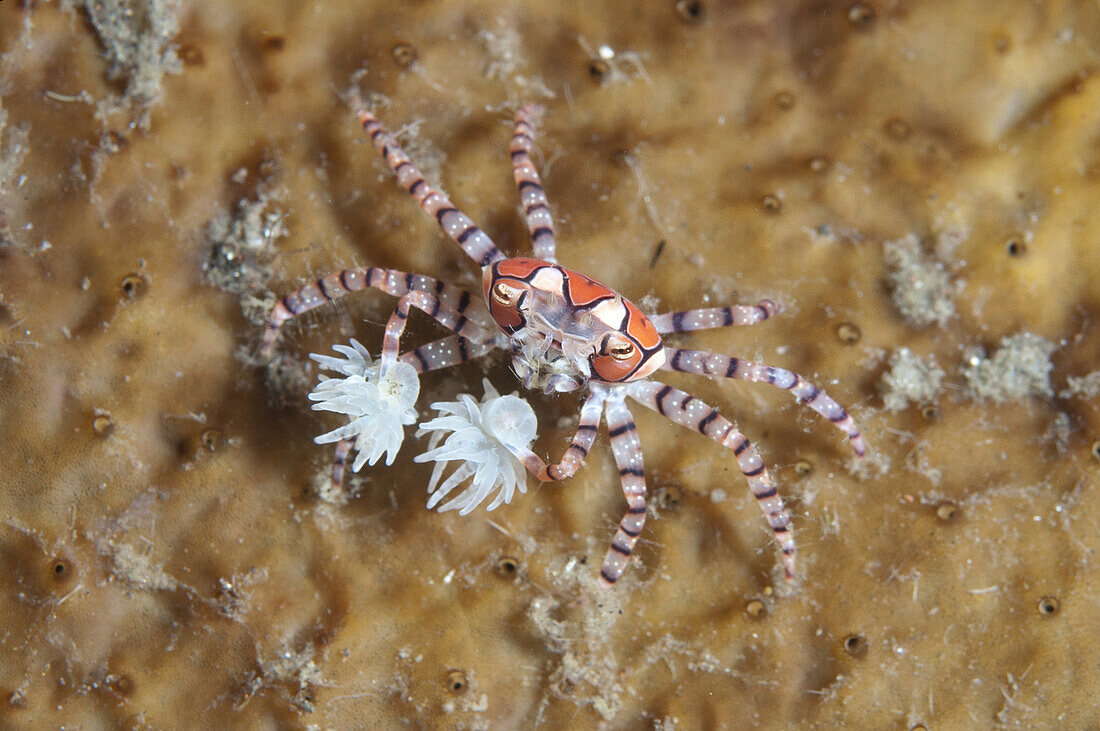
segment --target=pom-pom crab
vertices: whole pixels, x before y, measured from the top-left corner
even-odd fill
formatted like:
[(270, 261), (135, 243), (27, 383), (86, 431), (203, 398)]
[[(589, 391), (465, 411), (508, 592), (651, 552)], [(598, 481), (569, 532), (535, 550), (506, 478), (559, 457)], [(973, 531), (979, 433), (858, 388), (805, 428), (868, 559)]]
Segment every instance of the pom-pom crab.
[[(514, 371), (526, 388), (550, 393), (587, 390), (575, 435), (560, 461), (548, 465), (521, 440), (498, 439), (491, 425), (481, 427), (487, 450), (503, 447), (540, 481), (559, 481), (573, 476), (592, 448), (601, 418), (605, 418), (627, 505), (599, 575), (605, 585), (614, 584), (625, 571), (647, 517), (646, 486), (641, 446), (627, 398), (709, 438), (732, 451), (780, 547), (786, 576), (794, 578), (796, 550), (788, 513), (758, 451), (731, 420), (687, 392), (651, 379), (658, 369), (767, 383), (785, 390), (844, 432), (858, 459), (866, 454), (865, 444), (852, 417), (836, 401), (801, 376), (781, 368), (709, 352), (665, 346), (661, 334), (759, 323), (783, 311), (774, 301), (664, 313), (651, 316), (607, 286), (558, 264), (553, 220), (538, 171), (531, 159), (535, 106), (518, 109), (510, 148), (513, 170), (533, 245), (532, 258), (510, 258), (441, 192), (431, 186), (394, 139), (369, 110), (358, 109), (360, 124), (402, 186), (482, 270), (482, 297), (430, 277), (377, 267), (348, 268), (307, 284), (284, 297), (273, 307), (261, 344), (261, 353), (269, 354), (284, 322), (329, 301), (366, 288), (376, 288), (399, 299), (387, 323), (376, 379), (384, 380), (395, 365), (410, 366), (418, 373), (453, 366), (502, 348), (511, 354)], [(399, 344), (411, 306), (422, 310), (454, 334), (402, 354)], [(322, 437), (339, 435), (333, 481), (342, 482), (344, 460), (358, 437), (344, 427)], [(375, 460), (384, 451), (393, 450), (392, 431), (385, 450), (373, 444), (357, 444), (360, 465), (367, 450)], [(489, 494), (482, 483), (477, 501), (456, 500), (465, 513)], [(509, 407), (508, 418), (523, 421), (529, 417)], [(323, 380), (326, 394), (336, 393), (339, 385)], [(481, 412), (469, 414), (470, 423), (480, 422)], [(488, 398), (482, 404), (487, 412), (495, 400)], [(453, 417), (463, 410), (452, 406), (448, 412)]]

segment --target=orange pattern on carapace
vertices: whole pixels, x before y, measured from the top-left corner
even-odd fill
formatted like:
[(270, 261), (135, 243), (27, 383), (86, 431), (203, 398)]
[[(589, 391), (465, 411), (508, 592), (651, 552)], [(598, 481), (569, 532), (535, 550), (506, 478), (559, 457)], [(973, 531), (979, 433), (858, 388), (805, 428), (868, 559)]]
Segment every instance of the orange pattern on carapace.
[(626, 331), (641, 347), (647, 351), (654, 349), (662, 344), (662, 340), (656, 328), (651, 321), (636, 305), (624, 298), (623, 302), (630, 314), (629, 320)]
[(503, 260), (495, 263), (493, 267), (495, 274), (499, 276), (507, 276), (525, 280), (536, 271), (544, 266), (552, 266), (545, 261), (529, 258), (518, 257)]
[[(579, 310), (604, 300), (618, 296), (616, 292), (609, 287), (584, 275), (552, 263), (533, 258), (517, 257), (497, 262), (491, 266), (492, 275), (486, 278), (486, 285), (500, 277), (509, 277), (529, 282), (541, 270), (545, 268), (558, 270), (565, 278), (565, 289), (561, 294), (564, 299)], [(659, 333), (648, 317), (638, 307), (628, 300), (620, 297), (629, 314), (625, 333), (635, 340), (640, 347), (647, 351), (660, 347), (662, 342)]]
[(584, 308), (603, 300), (614, 298), (616, 293), (608, 287), (588, 277), (561, 267), (557, 267), (565, 277), (565, 298), (575, 307)]

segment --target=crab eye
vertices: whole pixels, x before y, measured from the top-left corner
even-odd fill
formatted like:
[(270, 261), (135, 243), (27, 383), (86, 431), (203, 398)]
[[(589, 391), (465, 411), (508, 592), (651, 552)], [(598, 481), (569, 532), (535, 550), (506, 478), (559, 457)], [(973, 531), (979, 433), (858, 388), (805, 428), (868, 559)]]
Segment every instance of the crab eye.
[(522, 292), (519, 290), (503, 282), (497, 282), (492, 289), (492, 297), (498, 303), (505, 306), (513, 307), (517, 303)]
[(631, 359), (634, 355), (636, 348), (633, 343), (627, 341), (610, 345), (607, 351), (610, 356), (616, 360), (622, 361)]
[(591, 363), (595, 376), (601, 380), (613, 383), (629, 380), (643, 359), (643, 355), (637, 345), (620, 334), (614, 333), (609, 333), (598, 350), (591, 358)]
[(636, 345), (630, 340), (619, 333), (612, 332), (605, 336), (598, 354), (605, 356), (609, 356), (617, 361), (623, 361), (632, 359), (635, 355), (637, 351)]
[(492, 317), (505, 332), (511, 334), (524, 327), (526, 320), (523, 312), (526, 289), (504, 281), (498, 281), (487, 287), (486, 297)]

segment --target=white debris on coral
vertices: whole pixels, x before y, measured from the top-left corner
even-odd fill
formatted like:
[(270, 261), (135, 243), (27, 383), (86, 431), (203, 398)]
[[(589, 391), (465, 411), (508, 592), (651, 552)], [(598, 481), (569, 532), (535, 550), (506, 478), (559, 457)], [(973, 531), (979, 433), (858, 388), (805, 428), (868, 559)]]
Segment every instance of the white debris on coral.
[[(8, 126), (8, 114), (0, 97), (0, 210), (6, 215), (0, 215), (0, 249), (17, 243), (19, 226), (15, 225), (13, 219), (17, 211), (22, 219), (21, 205), (25, 196), (18, 190), (28, 178), (19, 172), (29, 150), (28, 142), (28, 130), (26, 126)], [(22, 250), (28, 253), (36, 251), (33, 247), (23, 245)]]
[(1044, 436), (1047, 441), (1053, 443), (1059, 454), (1064, 454), (1068, 451), (1070, 439), (1073, 433), (1073, 423), (1071, 418), (1066, 412), (1058, 412), (1054, 417)]
[(934, 237), (933, 250), (938, 258), (942, 261), (949, 261), (955, 259), (955, 254), (959, 247), (970, 238), (972, 233), (968, 206), (958, 201), (950, 201), (936, 214), (930, 228)]
[(223, 212), (210, 221), (206, 227), (205, 236), (210, 246), (210, 256), (203, 266), (203, 271), (209, 281), (223, 291), (239, 294), (254, 290), (272, 275), (267, 263), (271, 257), (271, 249), (275, 241), (289, 235), (285, 223), (286, 213), (276, 205), (285, 192), (261, 180), (253, 198), (242, 198), (235, 205), (232, 214)]
[(1075, 376), (1068, 376), (1066, 380), (1067, 388), (1063, 390), (1059, 393), (1059, 397), (1066, 398), (1079, 397), (1085, 399), (1093, 399), (1100, 396), (1100, 369), (1081, 377)]
[(153, 563), (149, 556), (136, 550), (133, 546), (125, 543), (111, 544), (114, 551), (112, 573), (117, 578), (127, 582), (136, 587), (149, 591), (172, 590), (177, 587), (177, 582), (159, 566)]
[(1032, 333), (1025, 332), (1001, 339), (997, 352), (987, 357), (983, 348), (969, 349), (964, 356), (966, 362), (961, 371), (972, 396), (980, 400), (1002, 403), (1033, 395), (1049, 397), (1054, 396), (1050, 380), (1050, 373), (1053, 367), (1049, 357), (1058, 346), (1048, 340)]
[(17, 174), (28, 152), (27, 140), (28, 136), (27, 126), (7, 126), (8, 118), (7, 110), (3, 106), (3, 99), (0, 97), (0, 191), (22, 186), (23, 180)]
[(320, 375), (320, 381), (309, 395), (310, 400), (317, 402), (311, 408), (343, 414), (349, 417), (349, 423), (316, 437), (314, 442), (320, 444), (354, 438), (357, 453), (351, 469), (356, 472), (365, 464), (374, 465), (385, 453), (387, 465), (391, 465), (403, 441), (405, 426), (415, 423), (418, 415), (414, 405), (419, 393), (418, 372), (410, 365), (399, 360), (389, 367), (385, 374), (381, 374), (381, 361), (372, 362), (368, 351), (353, 338), (349, 346), (337, 345), (333, 349), (342, 354), (343, 358), (314, 354), (310, 355), (323, 369), (339, 373), (342, 377), (332, 378)]
[(930, 355), (926, 361), (907, 348), (901, 347), (892, 354), (889, 361), (890, 369), (882, 377), (884, 392), (884, 405), (887, 410), (897, 412), (906, 409), (911, 401), (920, 404), (934, 401), (942, 390), (942, 383), (945, 372), (936, 365), (934, 355)]
[(628, 83), (639, 77), (648, 85), (652, 85), (652, 81), (646, 70), (640, 53), (630, 50), (623, 50), (617, 51), (609, 45), (604, 44), (594, 50), (583, 35), (577, 38), (578, 44), (591, 61), (590, 68), (590, 74), (605, 84), (624, 82)]
[[(429, 451), (415, 458), (416, 462), (436, 461), (428, 488), (430, 495), (427, 506), (431, 510), (457, 487), (470, 479), (470, 484), (467, 489), (438, 508), (440, 512), (457, 509), (461, 515), (468, 515), (496, 489), (498, 494), (486, 508), (490, 511), (502, 504), (509, 503), (517, 490), (521, 493), (526, 492), (526, 472), (522, 463), (514, 454), (528, 452), (537, 432), (537, 418), (528, 402), (515, 395), (502, 396), (484, 379), (485, 394), (480, 403), (468, 394), (462, 394), (456, 402), (438, 402), (431, 405), (441, 415), (420, 425), (417, 437), (430, 432)], [(451, 461), (460, 463), (440, 485), (439, 483)]]
[(889, 278), (894, 305), (910, 324), (920, 327), (935, 323), (943, 327), (955, 311), (953, 296), (959, 289), (959, 285), (952, 282), (947, 269), (941, 261), (923, 252), (919, 238), (912, 233), (900, 239), (886, 242), (884, 248), (886, 264), (892, 269)]
[(509, 98), (531, 99), (538, 96), (550, 99), (557, 97), (555, 92), (547, 86), (539, 75), (529, 76), (523, 72), (531, 65), (524, 54), (524, 37), (513, 25), (502, 17), (498, 17), (493, 20), (492, 27), (486, 27), (478, 32), (477, 37), (484, 47), (489, 60), (484, 72), (485, 78), (501, 80), (509, 90)]
[[(170, 73), (178, 73), (183, 67), (177, 52), (175, 40), (179, 30), (182, 7), (180, 0), (65, 0), (61, 6), (71, 9), (82, 6), (103, 47), (110, 81), (126, 81), (126, 98), (134, 101), (141, 107), (149, 106), (161, 95), (163, 75)], [(142, 127), (146, 125), (148, 115), (147, 109), (143, 115)]]
[[(249, 321), (258, 325), (264, 324), (277, 299), (267, 286), (273, 274), (271, 266), (275, 241), (288, 235), (289, 231), (285, 223), (286, 214), (279, 204), (288, 191), (274, 183), (276, 172), (273, 165), (264, 163), (255, 171), (259, 179), (252, 194), (237, 200), (231, 212), (222, 212), (207, 224), (205, 234), (209, 254), (203, 265), (203, 272), (208, 282), (222, 290), (239, 296), (242, 312)], [(248, 168), (240, 168), (230, 178), (238, 184), (248, 180), (251, 173)]]

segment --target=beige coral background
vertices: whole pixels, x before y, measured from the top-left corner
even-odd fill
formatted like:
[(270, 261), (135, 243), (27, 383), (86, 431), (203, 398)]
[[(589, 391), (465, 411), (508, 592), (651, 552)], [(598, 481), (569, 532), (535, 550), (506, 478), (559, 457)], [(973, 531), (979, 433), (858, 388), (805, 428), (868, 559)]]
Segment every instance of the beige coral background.
[[(1094, 2), (653, 0), (637, 2), (68, 2), (0, 1), (0, 692), (0, 725), (7, 727), (596, 727), (1098, 728), (1100, 388), (1068, 388), (1100, 363), (1100, 75), (1100, 7)], [(723, 408), (761, 448), (793, 511), (802, 574), (792, 589), (776, 574), (777, 551), (730, 453), (650, 412), (637, 413), (654, 506), (634, 565), (611, 593), (593, 581), (624, 504), (605, 440), (573, 481), (531, 489), (500, 510), (463, 517), (424, 509), (429, 468), (411, 460), (424, 447), (410, 435), (395, 466), (366, 469), (345, 505), (315, 487), (331, 456), (311, 438), (335, 423), (307, 409), (308, 355), (355, 336), (376, 351), (391, 300), (367, 293), (287, 327), (274, 365), (257, 364), (258, 313), (279, 294), (344, 265), (379, 264), (476, 285), (477, 272), (394, 183), (350, 114), (344, 96), (355, 85), (430, 176), (509, 253), (529, 251), (506, 156), (511, 114), (522, 101), (546, 106), (538, 144), (563, 262), (658, 310), (779, 299), (788, 313), (757, 327), (677, 336), (673, 341), (767, 361), (806, 374), (853, 410), (875, 454), (854, 472), (848, 448), (826, 422), (769, 386), (669, 375), (668, 380)], [(962, 374), (967, 362), (1023, 331), (1057, 346), (1033, 388), (991, 403)], [(883, 375), (902, 346), (944, 370), (943, 389), (899, 412), (884, 409)], [(483, 375), (508, 392), (515, 382), (501, 359), (423, 378), (422, 404), (479, 389)], [(944, 326), (902, 315), (895, 297), (936, 269), (950, 278)], [(535, 398), (543, 451), (558, 455), (571, 433), (577, 398)], [(913, 236), (919, 244), (915, 269), (891, 270), (884, 245)], [(437, 336), (436, 327), (416, 317), (409, 342)]]

